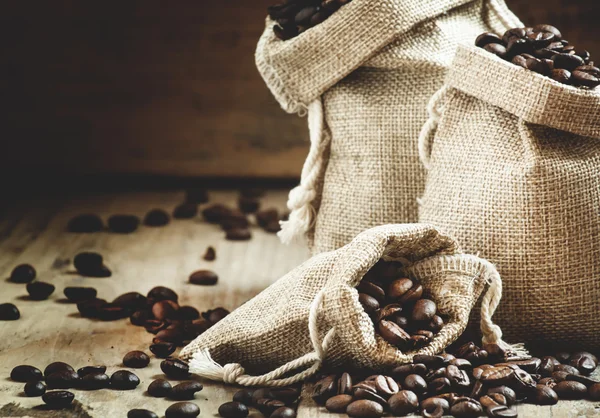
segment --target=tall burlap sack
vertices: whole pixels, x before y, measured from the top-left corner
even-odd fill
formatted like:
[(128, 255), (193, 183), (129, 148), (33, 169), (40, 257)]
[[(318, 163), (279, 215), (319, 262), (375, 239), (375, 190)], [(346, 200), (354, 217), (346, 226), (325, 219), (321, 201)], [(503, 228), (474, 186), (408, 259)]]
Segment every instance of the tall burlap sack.
[(392, 223), (416, 222), (418, 215), (417, 197), (422, 194), (425, 178), (418, 156), (417, 137), (427, 117), (426, 106), (431, 95), (441, 87), (458, 43), (471, 41), (482, 31), (504, 32), (507, 28), (521, 25), (502, 0), (353, 0), (324, 22), (291, 40), (281, 41), (272, 34), (274, 22), (268, 19), (256, 53), (257, 67), (282, 108), (291, 113), (308, 113), (311, 148), (303, 169), (300, 186), (291, 191), (288, 203), (291, 214), (289, 221), (283, 224), (280, 236), (285, 243), (306, 235), (313, 253), (336, 249), (346, 244), (359, 233), (374, 226)]
[[(382, 369), (410, 361), (415, 354), (431, 354), (440, 352), (457, 338), (466, 327), (470, 312), (487, 284), (491, 284), (481, 303), (481, 327), (485, 340), (509, 348), (501, 339), (501, 329), (492, 323), (491, 318), (501, 298), (502, 284), (496, 269), (488, 262), (474, 256), (461, 254), (455, 241), (428, 225), (408, 224), (381, 226), (364, 232), (343, 248), (315, 256), (280, 279), (260, 294), (234, 311), (182, 350), (181, 357), (189, 362), (191, 371), (207, 378), (244, 385), (283, 386), (305, 379), (316, 372), (324, 361), (327, 365)], [(440, 313), (447, 316), (447, 322), (429, 345), (417, 351), (403, 353), (389, 344), (376, 333), (372, 321), (362, 308), (355, 288), (369, 269), (381, 258), (403, 262), (407, 274), (421, 283), (425, 294), (436, 302)], [(267, 373), (261, 376), (250, 377), (247, 373)]]
[(484, 257), (497, 266), (504, 282), (503, 303), (496, 317), (508, 337), (526, 341), (562, 341), (580, 344), (589, 349), (600, 349), (600, 322), (595, 319), (600, 309), (600, 90), (589, 91), (562, 84), (502, 60), (477, 47), (460, 47), (445, 86), (432, 100), (430, 105), (431, 117), (422, 133), (421, 150), (423, 161), (429, 170), (427, 183), (420, 210), (420, 220), (434, 224), (458, 240), (465, 251)]

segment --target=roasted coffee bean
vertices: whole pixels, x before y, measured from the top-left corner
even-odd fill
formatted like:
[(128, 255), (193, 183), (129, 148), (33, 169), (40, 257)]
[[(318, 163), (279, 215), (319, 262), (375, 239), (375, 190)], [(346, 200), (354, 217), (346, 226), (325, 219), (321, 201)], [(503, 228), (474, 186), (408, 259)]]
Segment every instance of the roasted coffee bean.
[(262, 389), (257, 389), (253, 391), (251, 405), (256, 405), (260, 399), (276, 399), (274, 394), (270, 388), (260, 388)]
[(260, 202), (258, 199), (251, 197), (245, 197), (243, 196), (238, 199), (238, 207), (243, 213), (248, 214), (257, 212), (260, 207)]
[(358, 298), (360, 303), (367, 314), (371, 314), (376, 312), (379, 308), (380, 306), (378, 300), (373, 297), (365, 293), (359, 293), (359, 297)]
[(38, 281), (27, 283), (26, 288), (29, 295), (30, 299), (38, 301), (47, 299), (55, 290), (55, 286), (49, 283)]
[(140, 224), (140, 220), (137, 216), (131, 215), (114, 215), (108, 218), (108, 227), (111, 232), (118, 233), (127, 234), (136, 231)]
[(143, 309), (145, 310), (139, 310), (134, 312), (130, 317), (130, 321), (132, 325), (139, 326), (145, 326), (146, 322), (149, 320), (154, 318), (152, 313), (148, 310)]
[(229, 311), (221, 307), (210, 310), (202, 314), (207, 319), (213, 324), (217, 323), (218, 322), (229, 314)]
[[(356, 288), (359, 293), (366, 294), (374, 298), (381, 304), (385, 301), (386, 295), (384, 290), (379, 286), (369, 281), (363, 280)], [(399, 306), (398, 304), (394, 306)]]
[(595, 401), (599, 401), (600, 399), (600, 383), (596, 383), (592, 385), (591, 385), (588, 390), (590, 400)]
[(566, 380), (567, 376), (569, 376), (571, 373), (564, 371), (554, 371), (551, 376), (555, 383), (558, 383)]
[(404, 295), (400, 297), (399, 301), (400, 303), (405, 305), (414, 303), (422, 297), (423, 293), (423, 287), (419, 284), (415, 284), (412, 288), (407, 291)]
[(454, 416), (458, 418), (463, 418), (478, 417), (483, 413), (483, 409), (480, 404), (476, 401), (472, 399), (467, 398), (456, 403), (451, 406), (450, 413)]
[(388, 288), (388, 297), (395, 299), (399, 299), (407, 293), (414, 285), (413, 281), (407, 278), (402, 278), (393, 281)]
[(66, 363), (62, 362), (54, 362), (50, 364), (44, 369), (43, 375), (44, 373), (44, 377), (47, 377), (55, 373), (65, 371), (69, 372), (73, 372), (75, 371), (72, 366)]
[(448, 412), (450, 408), (450, 404), (446, 399), (439, 397), (431, 397), (422, 401), (420, 406), (423, 412), (427, 411), (432, 418), (434, 413), (437, 409), (441, 409), (442, 415)]
[(511, 62), (516, 65), (522, 67), (526, 69), (528, 69), (527, 60), (528, 58), (524, 55), (526, 54), (519, 54), (521, 55), (517, 55), (512, 58)]
[(533, 27), (534, 32), (535, 31), (552, 33), (557, 41), (562, 39), (562, 35), (560, 31), (555, 27), (547, 24), (540, 24)]
[(560, 53), (553, 56), (552, 59), (554, 63), (555, 68), (561, 69), (565, 69), (572, 72), (574, 70), (578, 67), (585, 65), (584, 60), (580, 57), (575, 55), (571, 55), (567, 53)]
[(200, 413), (200, 408), (196, 404), (189, 402), (180, 402), (172, 405), (166, 409), (165, 414), (165, 418), (193, 418), (197, 417)]
[(262, 398), (257, 400), (254, 406), (265, 416), (269, 416), (276, 410), (282, 407), (285, 407), (285, 404), (279, 400), (266, 398)]
[(220, 223), (224, 219), (231, 213), (231, 209), (226, 206), (222, 204), (213, 204), (202, 211), (203, 216), (206, 222), (216, 224)]
[(92, 373), (88, 374), (81, 378), (79, 385), (80, 388), (86, 390), (97, 390), (107, 388), (111, 385), (111, 381), (110, 377), (103, 372), (98, 373)]
[(273, 208), (268, 209), (264, 210), (255, 213), (255, 217), (258, 225), (263, 228), (274, 222), (278, 223), (279, 219), (279, 214), (277, 210)]
[(312, 399), (319, 405), (324, 405), (327, 399), (335, 395), (337, 391), (337, 381), (335, 375), (328, 375), (323, 378), (316, 383), (313, 389)]
[(358, 400), (351, 403), (347, 406), (346, 411), (347, 415), (353, 418), (378, 418), (382, 416), (384, 412), (383, 406), (376, 402), (370, 400), (362, 399), (363, 400)]
[(529, 53), (533, 52), (533, 47), (532, 43), (525, 39), (521, 38), (514, 38), (507, 43), (506, 50), (506, 57), (508, 58), (513, 57), (520, 54)]
[(98, 318), (99, 314), (101, 308), (108, 304), (106, 300), (100, 299), (94, 298), (96, 299), (92, 299), (77, 303), (77, 308), (80, 313), (82, 317), (89, 318)]
[(428, 367), (432, 369), (436, 369), (441, 367), (445, 365), (446, 361), (444, 357), (437, 355), (415, 355), (413, 358), (413, 363), (419, 364), (420, 363), (424, 364)]
[(455, 366), (462, 370), (471, 370), (473, 367), (471, 363), (468, 360), (460, 358), (456, 358), (452, 360), (451, 359), (450, 364)]
[(45, 393), (47, 388), (45, 383), (41, 381), (29, 381), (24, 387), (24, 393), (29, 397), (37, 397), (41, 396)]
[(599, 85), (600, 85), (600, 78), (598, 75), (586, 70), (582, 70), (580, 69), (587, 66), (583, 66), (576, 69), (572, 72), (571, 82), (572, 81), (574, 85), (578, 86), (585, 87), (592, 89)]
[(561, 351), (560, 351), (556, 353), (554, 357), (561, 363), (567, 363), (571, 355), (569, 352)]
[(552, 372), (554, 371), (554, 367), (559, 364), (558, 360), (553, 357), (549, 356), (547, 356), (542, 358), (540, 362), (540, 366), (538, 367), (538, 371), (543, 377), (547, 377), (551, 376)]
[(283, 402), (287, 405), (291, 404), (297, 401), (300, 395), (300, 389), (296, 387), (285, 387), (281, 388), (271, 388), (271, 392), (275, 399), (279, 400)]
[(167, 342), (177, 344), (182, 344), (184, 337), (183, 329), (168, 329), (168, 328), (158, 332), (153, 340), (153, 343), (163, 342)]
[(197, 382), (193, 381), (187, 381), (178, 384), (172, 388), (172, 392), (171, 397), (177, 400), (191, 400), (195, 398), (195, 393), (200, 391), (203, 389), (203, 385)]
[(527, 35), (527, 30), (524, 28), (511, 28), (513, 29), (509, 29), (503, 34), (502, 41), (506, 44), (507, 44), (512, 40), (516, 39), (525, 38)]
[(375, 379), (375, 386), (378, 394), (385, 398), (388, 398), (396, 393), (400, 390), (399, 386), (394, 379), (388, 376), (380, 375)]
[(296, 411), (293, 409), (289, 407), (284, 406), (277, 409), (270, 415), (270, 418), (295, 418), (296, 416)]
[(497, 386), (506, 384), (512, 381), (515, 374), (515, 370), (507, 366), (494, 366), (487, 369), (483, 370), (479, 379), (484, 383), (490, 386)]
[(146, 331), (152, 334), (156, 334), (160, 331), (164, 329), (169, 325), (166, 321), (162, 321), (151, 319), (152, 320), (147, 320), (144, 324), (144, 329), (145, 327)]
[(528, 399), (532, 402), (539, 405), (555, 405), (558, 401), (558, 396), (556, 392), (550, 386), (542, 385), (538, 384), (532, 396), (531, 395)]
[(68, 391), (52, 391), (50, 392), (46, 392), (42, 397), (42, 399), (46, 405), (50, 408), (55, 409), (62, 409), (66, 408), (70, 406), (74, 399), (74, 394)]
[(512, 406), (516, 401), (517, 397), (515, 391), (511, 388), (504, 385), (493, 387), (488, 389), (487, 394), (490, 395), (499, 394), (503, 395), (504, 399), (505, 399), (508, 406)]
[(191, 219), (195, 217), (198, 213), (198, 207), (196, 203), (184, 203), (179, 205), (174, 209), (173, 214), (173, 218), (178, 219)]
[(567, 375), (565, 380), (570, 381), (575, 381), (583, 384), (587, 387), (589, 388), (590, 387), (594, 384), (600, 383), (600, 382), (596, 380), (583, 375), (578, 375), (570, 374), (568, 375)]
[(53, 389), (66, 389), (75, 388), (79, 385), (80, 379), (79, 375), (75, 371), (63, 370), (51, 374), (46, 377), (46, 381), (48, 388)]
[[(480, 396), (479, 401), (483, 408), (487, 408), (491, 406), (505, 405), (505, 403), (500, 403), (495, 400), (495, 399), (488, 395), (485, 395), (481, 397)], [(498, 395), (501, 396), (503, 395)]]
[(417, 374), (422, 376), (426, 375), (428, 371), (426, 366), (423, 364), (406, 364), (398, 366), (392, 370), (392, 375), (402, 380), (410, 374)]
[(189, 275), (189, 282), (193, 284), (200, 285), (213, 285), (217, 284), (218, 280), (218, 275), (212, 271), (208, 270), (199, 270)]
[(419, 404), (418, 398), (416, 394), (409, 390), (402, 390), (395, 394), (388, 400), (389, 411), (393, 414), (397, 416), (402, 416), (410, 414), (417, 411)]
[(549, 63), (545, 60), (541, 60), (536, 58), (526, 58), (526, 68), (542, 75), (549, 75), (552, 70)]
[(232, 241), (243, 241), (250, 240), (252, 236), (250, 230), (246, 228), (233, 228), (226, 231), (226, 239)]
[(147, 391), (150, 396), (158, 398), (170, 397), (172, 392), (172, 386), (167, 380), (161, 379), (157, 379), (152, 382), (148, 387)]
[(574, 400), (579, 399), (584, 399), (587, 395), (587, 387), (583, 384), (578, 382), (572, 381), (564, 381), (558, 383), (552, 388), (556, 393), (560, 399), (570, 399)]
[(62, 291), (67, 299), (72, 302), (78, 303), (86, 300), (95, 299), (97, 295), (97, 290), (93, 288), (89, 287), (67, 287)]
[(103, 258), (100, 254), (92, 252), (84, 252), (76, 255), (74, 259), (74, 265), (78, 273), (84, 276), (101, 278), (106, 277), (110, 277), (112, 274), (108, 268), (103, 265)]
[(470, 380), (466, 372), (453, 365), (448, 365), (446, 369), (446, 377), (451, 383), (453, 388), (460, 389), (467, 389), (470, 385)]
[(113, 321), (126, 318), (132, 315), (132, 310), (124, 307), (111, 304), (105, 304), (97, 308), (97, 318), (104, 321)]
[(11, 273), (10, 277), (10, 281), (17, 283), (21, 283), (23, 284), (32, 282), (36, 277), (36, 271), (34, 267), (28, 264), (21, 264), (14, 268)]
[(376, 389), (374, 386), (371, 388), (357, 386), (353, 387), (353, 395), (355, 399), (365, 399), (373, 401), (378, 403), (382, 405), (386, 405), (386, 399), (377, 393)]
[(429, 394), (436, 394), (446, 393), (451, 391), (452, 387), (450, 380), (445, 377), (439, 377), (430, 381), (428, 385), (428, 390)]
[(250, 224), (248, 219), (246, 215), (242, 212), (236, 209), (237, 210), (231, 210), (221, 219), (219, 223), (222, 229), (226, 231), (237, 228), (242, 229), (247, 229)]
[[(598, 365), (598, 359), (593, 354), (586, 352), (579, 352), (572, 355), (569, 360), (569, 365), (574, 367), (583, 375), (589, 376), (595, 369)], [(597, 72), (597, 77), (600, 77), (600, 69), (596, 68)]]
[(203, 259), (206, 261), (214, 261), (216, 258), (216, 251), (213, 246), (209, 246), (206, 250), (204, 256), (203, 254)]
[(152, 307), (152, 312), (157, 320), (163, 321), (167, 319), (175, 319), (177, 315), (177, 312), (180, 306), (175, 302), (171, 300), (163, 300), (155, 303)]
[(116, 298), (112, 303), (114, 305), (131, 309), (132, 310), (146, 309), (148, 302), (147, 298), (141, 294), (137, 292), (128, 292)]
[(145, 409), (133, 409), (128, 412), (127, 417), (128, 418), (158, 418), (157, 414), (149, 410)]
[(81, 214), (83, 215), (78, 215), (73, 218), (68, 222), (67, 229), (69, 232), (76, 233), (90, 233), (99, 232), (103, 230), (104, 226), (102, 219), (98, 215), (90, 214)]
[(435, 314), (437, 310), (437, 306), (433, 301), (426, 299), (419, 299), (415, 304), (413, 309), (411, 318), (415, 321), (420, 321), (422, 322), (431, 320)]
[(352, 392), (353, 381), (351, 376), (349, 375), (351, 374), (344, 372), (338, 380), (337, 385), (337, 394), (351, 394)]
[(381, 320), (378, 325), (378, 330), (380, 335), (384, 339), (389, 343), (397, 347), (404, 347), (410, 340), (410, 335), (400, 327), (400, 326), (393, 322), (385, 320)]
[(530, 374), (519, 368), (514, 370), (514, 378), (509, 384), (517, 393), (522, 394), (527, 394), (532, 391), (536, 387), (536, 383)]
[(200, 314), (198, 310), (195, 308), (191, 306), (183, 306), (178, 309), (177, 315), (180, 320), (187, 321), (192, 321), (196, 320), (200, 318)]
[(377, 316), (377, 321), (381, 321), (383, 319), (389, 319), (395, 323), (399, 313), (402, 312), (402, 307), (398, 304), (389, 304), (384, 307), (378, 311)]
[(123, 359), (123, 363), (125, 367), (134, 368), (144, 368), (148, 366), (150, 362), (149, 356), (145, 353), (141, 351), (133, 351), (126, 354)]
[(13, 368), (11, 372), (10, 377), (13, 381), (25, 383), (33, 381), (38, 381), (43, 380), (43, 376), (41, 371), (37, 368), (33, 366), (27, 365), (21, 365)]
[(185, 193), (186, 197), (185, 196), (185, 201), (189, 203), (201, 204), (209, 202), (209, 196), (208, 192), (205, 188), (197, 187), (186, 189)]
[(243, 418), (247, 417), (249, 413), (248, 409), (246, 405), (242, 403), (234, 401), (235, 402), (228, 402), (221, 405), (218, 410), (219, 415), (225, 418)]
[(254, 391), (253, 389), (241, 389), (236, 392), (233, 397), (233, 401), (241, 403), (245, 405), (252, 405), (252, 398)]
[(536, 383), (539, 385), (543, 385), (553, 387), (556, 383), (556, 382), (553, 378), (549, 377), (546, 377), (541, 379)]
[(325, 408), (329, 411), (335, 413), (345, 413), (348, 405), (354, 401), (354, 399), (351, 395), (347, 394), (342, 394), (331, 397), (327, 400), (325, 404)]
[(565, 372), (569, 374), (580, 374), (579, 370), (576, 368), (570, 365), (566, 364), (559, 364), (554, 367), (554, 372)]
[(543, 31), (533, 31), (527, 35), (527, 40), (532, 44), (532, 48), (537, 49), (546, 47), (556, 40), (554, 33)]
[(118, 390), (131, 390), (136, 388), (140, 383), (140, 379), (134, 374), (126, 370), (120, 370), (114, 373), (113, 373), (110, 379), (111, 387)]
[(173, 358), (169, 358), (163, 361), (162, 360), (160, 367), (164, 374), (171, 379), (180, 380), (186, 379), (190, 376), (189, 367), (186, 363), (178, 359)]
[(10, 303), (4, 303), (0, 305), (0, 321), (12, 321), (20, 319), (20, 312), (14, 304)]
[(178, 296), (176, 292), (169, 288), (162, 286), (157, 286), (150, 290), (147, 296), (148, 299), (157, 302), (166, 300), (170, 300), (176, 302), (178, 301)]
[(427, 384), (425, 380), (420, 375), (416, 374), (412, 374), (407, 376), (404, 380), (402, 384), (402, 388), (413, 392), (419, 395), (423, 394), (427, 389)]
[(486, 410), (488, 417), (495, 418), (517, 418), (518, 414), (516, 410), (505, 405), (496, 405), (494, 406), (489, 406)]
[(170, 221), (170, 217), (168, 213), (161, 209), (154, 209), (147, 213), (144, 219), (144, 225), (153, 227), (166, 226)]
[(496, 44), (500, 44), (502, 43), (502, 39), (494, 33), (486, 32), (484, 33), (483, 33), (477, 37), (475, 42), (476, 46), (482, 48), (489, 44), (495, 43)]
[(535, 357), (531, 357), (530, 359), (515, 361), (511, 361), (507, 363), (510, 364), (515, 365), (529, 373), (536, 373), (538, 370), (541, 364), (541, 360), (540, 359)]

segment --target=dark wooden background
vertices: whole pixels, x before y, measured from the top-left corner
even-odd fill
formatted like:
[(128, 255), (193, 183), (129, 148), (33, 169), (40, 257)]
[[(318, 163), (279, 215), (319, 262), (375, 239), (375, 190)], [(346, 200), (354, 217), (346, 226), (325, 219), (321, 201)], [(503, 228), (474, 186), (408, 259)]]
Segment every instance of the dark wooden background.
[[(19, 0), (0, 4), (0, 26), (2, 61), (0, 68), (0, 128), (1, 132), (0, 175), (9, 182), (17, 176), (45, 178), (61, 174), (123, 173), (188, 176), (291, 178), (298, 175), (307, 151), (306, 120), (283, 112), (272, 98), (254, 67), (254, 50), (263, 26), (266, 7), (274, 0), (227, 0), (216, 2), (197, 0), (109, 0), (100, 2), (73, 0)], [(509, 0), (509, 4), (527, 24), (546, 22), (558, 25), (572, 42), (600, 56), (599, 34), (600, 2), (579, 0)]]

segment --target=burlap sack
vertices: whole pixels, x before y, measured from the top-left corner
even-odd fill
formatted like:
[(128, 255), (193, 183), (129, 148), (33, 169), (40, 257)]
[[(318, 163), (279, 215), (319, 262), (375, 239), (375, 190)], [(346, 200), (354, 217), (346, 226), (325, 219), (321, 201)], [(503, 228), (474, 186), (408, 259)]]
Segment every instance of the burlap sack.
[(290, 193), (288, 204), (292, 214), (280, 233), (283, 242), (288, 242), (305, 234), (314, 253), (333, 250), (346, 244), (359, 233), (373, 226), (392, 223), (416, 222), (418, 215), (417, 197), (422, 194), (425, 178), (418, 156), (417, 140), (420, 129), (427, 118), (426, 105), (432, 94), (441, 87), (457, 45), (462, 42), (470, 42), (480, 33), (486, 31), (502, 32), (520, 23), (501, 0), (353, 0), (324, 22), (291, 40), (281, 41), (273, 35), (273, 22), (268, 19), (265, 31), (258, 45), (256, 60), (259, 71), (283, 108), (290, 113), (308, 113), (311, 147), (302, 174), (301, 184)]
[(564, 85), (500, 59), (476, 47), (460, 47), (445, 86), (434, 98), (430, 106), (432, 117), (426, 125), (421, 140), (421, 153), (429, 172), (420, 212), (420, 220), (434, 224), (458, 240), (465, 251), (484, 257), (497, 266), (504, 282), (503, 304), (496, 317), (508, 337), (528, 341), (562, 341), (580, 344), (589, 349), (600, 349), (600, 322), (595, 319), (600, 309), (600, 90), (590, 91)]
[[(505, 346), (500, 329), (492, 323), (491, 318), (501, 298), (501, 281), (494, 267), (486, 261), (473, 256), (460, 254), (457, 243), (430, 226), (417, 224), (378, 226), (361, 234), (346, 246), (334, 251), (317, 255), (292, 271), (254, 298), (237, 309), (182, 350), (181, 357), (189, 361), (191, 371), (207, 378), (245, 385), (282, 386), (302, 380), (316, 372), (324, 361), (327, 365), (381, 369), (410, 361), (415, 354), (431, 354), (440, 352), (460, 335), (466, 327), (471, 310), (488, 282), (491, 286), (481, 302), (481, 326), (485, 340)], [(374, 325), (358, 300), (358, 293), (355, 288), (366, 273), (380, 259), (402, 261), (408, 275), (419, 280), (428, 296), (437, 303), (439, 312), (448, 316), (448, 321), (429, 345), (417, 351), (404, 353), (390, 345), (375, 333)], [(274, 370), (262, 376), (252, 377), (244, 373), (263, 373)], [(289, 377), (290, 372), (298, 369), (299, 373)]]

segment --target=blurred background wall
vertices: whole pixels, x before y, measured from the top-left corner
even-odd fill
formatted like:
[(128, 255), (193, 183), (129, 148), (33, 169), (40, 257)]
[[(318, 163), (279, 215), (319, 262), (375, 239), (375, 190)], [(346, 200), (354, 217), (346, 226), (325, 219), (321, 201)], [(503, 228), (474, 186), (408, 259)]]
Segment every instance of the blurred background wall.
[[(201, 0), (116, 0), (98, 1), (65, 0), (43, 1), (21, 0), (1, 2), (0, 9), (2, 61), (0, 71), (1, 131), (0, 173), (5, 182), (20, 176), (47, 178), (54, 175), (120, 173), (186, 176), (288, 178), (297, 177), (308, 148), (306, 120), (283, 112), (271, 96), (255, 69), (253, 57), (256, 43), (263, 28), (266, 7), (276, 0), (227, 0), (212, 2)], [(600, 2), (584, 0), (506, 0), (526, 24), (550, 23), (559, 27), (570, 41), (600, 57)]]

